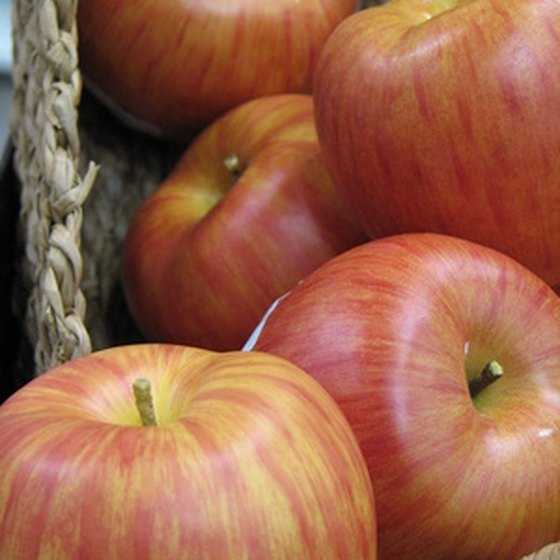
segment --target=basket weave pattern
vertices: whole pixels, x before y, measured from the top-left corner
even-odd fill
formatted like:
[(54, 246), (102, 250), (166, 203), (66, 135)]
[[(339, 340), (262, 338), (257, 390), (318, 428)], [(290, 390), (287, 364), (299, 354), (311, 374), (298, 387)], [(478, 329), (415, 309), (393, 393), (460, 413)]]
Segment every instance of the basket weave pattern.
[(20, 238), (23, 252), (19, 274), (25, 307), (21, 312), (25, 319), (25, 334), (33, 348), (35, 375), (96, 349), (139, 338), (122, 299), (114, 303), (119, 287), (119, 252), (132, 214), (141, 200), (161, 182), (181, 153), (183, 146), (165, 143), (133, 131), (83, 90), (77, 51), (76, 0), (14, 0), (13, 10), (14, 50), (13, 72), (14, 94), (11, 118), (12, 137), (15, 150), (14, 166), (21, 185)]
[(13, 73), (14, 93), (11, 117), (12, 136), (15, 148), (14, 166), (21, 182), (21, 236), (24, 240), (24, 258), (21, 264), (22, 283), (30, 294), (25, 315), (26, 332), (35, 351), (34, 361), (39, 372), (79, 355), (89, 352), (91, 348), (90, 338), (84, 324), (85, 299), (80, 286), (82, 279), (81, 232), (84, 203), (94, 182), (96, 167), (92, 164), (84, 175), (80, 175), (77, 168), (80, 151), (80, 143), (77, 126), (77, 108), (80, 101), (82, 84), (77, 55), (76, 2), (61, 0), (18, 0), (13, 3), (14, 56)]

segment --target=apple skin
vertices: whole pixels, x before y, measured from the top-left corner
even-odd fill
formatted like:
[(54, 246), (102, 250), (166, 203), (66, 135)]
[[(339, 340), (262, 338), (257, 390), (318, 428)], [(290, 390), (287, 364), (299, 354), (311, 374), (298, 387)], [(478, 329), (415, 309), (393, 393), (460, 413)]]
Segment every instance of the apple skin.
[(271, 94), (292, 92), (310, 93), (313, 74), (320, 50), (329, 34), (340, 21), (358, 9), (356, 0), (277, 0), (270, 2), (255, 0), (235, 0), (212, 2), (196, 0), (90, 0), (78, 4), (77, 17), (79, 32), (80, 68), (88, 83), (106, 99), (134, 119), (147, 124), (165, 136), (180, 138), (192, 131), (208, 124), (226, 111), (250, 99)]
[(560, 3), (547, 1), (474, 0), (469, 2), (425, 0), (393, 0), (382, 6), (363, 10), (345, 19), (329, 37), (318, 64), (314, 89), (318, 133), (326, 165), (336, 185), (352, 207), (357, 219), (371, 239), (399, 233), (432, 231), (461, 237), (490, 246), (517, 259), (553, 286), (560, 284), (560, 200), (560, 169), (557, 164), (560, 142), (560, 70), (558, 55), (560, 48)]
[[(205, 129), (188, 148), (168, 178), (137, 209), (128, 230), (122, 254), (122, 283), (131, 314), (148, 340), (181, 343), (217, 350), (239, 349), (270, 304), (315, 268), (333, 256), (365, 240), (365, 236), (339, 198), (323, 163), (316, 135), (311, 96), (302, 94), (280, 94), (250, 101), (232, 110)], [(231, 153), (236, 153), (244, 170), (236, 181), (226, 169), (223, 162)]]
[[(12, 560), (43, 558), (133, 560), (268, 558), (307, 558), (311, 559), (376, 558), (374, 500), (366, 466), (353, 433), (334, 401), (316, 381), (292, 364), (271, 355), (240, 352), (216, 353), (194, 348), (169, 345), (146, 344), (115, 347), (71, 361), (31, 381), (0, 406), (0, 557)], [(141, 426), (130, 385), (138, 376), (152, 381), (158, 426)]]
[[(324, 386), (340, 406), (358, 438), (372, 478), (377, 510), (379, 559), (420, 560), (513, 560), (560, 539), (560, 300), (544, 281), (505, 255), (475, 243), (438, 234), (403, 234), (369, 242), (345, 252), (317, 269), (279, 302), (264, 324), (253, 348), (282, 356), (304, 369)], [(504, 376), (471, 399), (466, 377), (475, 377), (491, 359), (502, 364)]]

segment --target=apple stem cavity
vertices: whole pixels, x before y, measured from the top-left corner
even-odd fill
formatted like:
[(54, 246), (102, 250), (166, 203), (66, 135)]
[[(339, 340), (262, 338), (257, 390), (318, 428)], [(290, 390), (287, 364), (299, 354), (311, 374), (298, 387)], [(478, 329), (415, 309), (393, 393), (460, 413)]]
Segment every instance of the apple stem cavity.
[(223, 163), (224, 166), (230, 175), (232, 184), (233, 184), (237, 181), (244, 171), (244, 166), (242, 165), (238, 155), (235, 153), (233, 153), (224, 158)]
[(474, 398), (487, 387), (503, 376), (504, 372), (502, 367), (496, 360), (492, 360), (485, 366), (479, 376), (474, 378), (469, 381), (469, 391), (472, 399)]
[(148, 379), (140, 378), (134, 381), (132, 385), (134, 395), (137, 409), (143, 426), (156, 426), (157, 424), (155, 410), (153, 400), (151, 383)]

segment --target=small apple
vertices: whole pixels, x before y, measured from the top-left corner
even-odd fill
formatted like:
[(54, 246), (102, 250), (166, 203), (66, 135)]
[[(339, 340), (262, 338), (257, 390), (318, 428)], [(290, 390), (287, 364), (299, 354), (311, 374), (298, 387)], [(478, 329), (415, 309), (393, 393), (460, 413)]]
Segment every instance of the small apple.
[(357, 0), (277, 0), (265, 2), (258, 0), (203, 1), (199, 0), (90, 0), (78, 3), (77, 14), (79, 41), (80, 68), (88, 84), (105, 99), (131, 118), (166, 136), (181, 138), (192, 130), (205, 126), (226, 111), (250, 99), (277, 93), (310, 93), (314, 70), (320, 50), (329, 34), (340, 21), (358, 9)]
[(436, 234), (404, 234), (365, 243), (336, 257), (313, 272), (279, 302), (263, 324), (254, 348), (287, 358), (318, 380), (338, 403), (356, 434), (367, 462), (376, 498), (379, 558), (406, 560), (515, 560), (560, 539), (560, 298), (538, 277), (512, 259), (492, 249), (465, 240)]
[(271, 355), (239, 352), (222, 354), (194, 348), (170, 345), (143, 344), (110, 348), (65, 363), (28, 383), (0, 406), (0, 559), (15, 560), (46, 558), (73, 560), (104, 560), (239, 559), (243, 558), (376, 559), (374, 500), (365, 464), (352, 431), (337, 406), (320, 385), (292, 364)]
[(281, 94), (252, 100), (232, 110), (205, 129), (188, 148), (168, 178), (146, 199), (135, 213), (127, 234), (122, 257), (123, 287), (131, 313), (147, 339), (188, 344), (219, 350), (239, 349), (269, 305), (315, 268), (333, 256), (366, 239), (339, 199), (323, 164), (316, 135), (311, 95)]
[(340, 192), (351, 205), (357, 219), (371, 238), (407, 232), (433, 231), (465, 238), (493, 247), (515, 258), (554, 286), (560, 285), (560, 168), (557, 157), (560, 152), (560, 33), (560, 2), (533, 0), (392, 0), (384, 5), (360, 11), (342, 21), (326, 42), (317, 67), (313, 92), (316, 108), (317, 128), (325, 163)]

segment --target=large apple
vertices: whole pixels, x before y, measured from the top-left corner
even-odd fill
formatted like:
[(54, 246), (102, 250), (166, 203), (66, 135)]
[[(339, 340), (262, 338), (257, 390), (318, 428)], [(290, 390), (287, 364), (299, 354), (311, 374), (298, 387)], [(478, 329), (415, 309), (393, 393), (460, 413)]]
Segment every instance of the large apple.
[(314, 88), (318, 132), (327, 168), (371, 238), (404, 232), (431, 231), (450, 234), (489, 245), (517, 259), (552, 285), (560, 284), (560, 169), (557, 158), (560, 151), (560, 33), (560, 3), (546, 0), (393, 0), (384, 5), (361, 11), (345, 19), (329, 37), (318, 63)]
[(316, 135), (311, 95), (281, 94), (252, 100), (234, 109), (207, 127), (189, 147), (168, 178), (143, 203), (135, 214), (126, 238), (122, 261), (124, 290), (133, 316), (144, 334), (151, 340), (178, 342), (220, 350), (239, 349), (269, 305), (315, 268), (333, 256), (366, 239), (339, 199), (323, 164)]
[(264, 323), (255, 347), (289, 359), (318, 380), (338, 402), (359, 440), (372, 478), (377, 507), (379, 557), (388, 560), (513, 560), (560, 539), (560, 299), (539, 277), (498, 251), (467, 241), (437, 234), (404, 234), (369, 242), (348, 251), (318, 268), (279, 302)]
[(89, 0), (78, 3), (78, 13), (80, 68), (92, 87), (123, 112), (168, 136), (180, 137), (191, 130), (208, 124), (222, 113), (250, 99), (270, 94), (292, 92), (310, 92), (315, 64), (324, 41), (341, 20), (357, 10), (357, 0), (230, 0), (226, 1), (180, 0)]
[(336, 404), (318, 383), (292, 364), (271, 355), (239, 352), (221, 354), (189, 347), (147, 344), (113, 347), (67, 363), (31, 381), (0, 406), (0, 559), (15, 560), (46, 558), (73, 560), (270, 559), (376, 559), (374, 500), (365, 463), (351, 429)]

